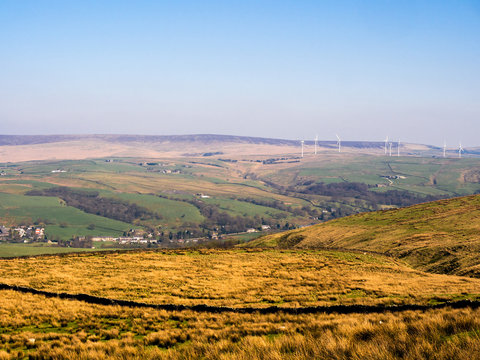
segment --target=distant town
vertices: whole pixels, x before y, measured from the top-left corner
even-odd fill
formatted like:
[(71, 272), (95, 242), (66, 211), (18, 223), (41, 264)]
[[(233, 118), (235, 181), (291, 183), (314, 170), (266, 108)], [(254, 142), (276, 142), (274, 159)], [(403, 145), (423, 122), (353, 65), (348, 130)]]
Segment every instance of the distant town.
[[(94, 248), (94, 242), (109, 242), (123, 246), (142, 247), (156, 247), (160, 244), (165, 247), (173, 247), (193, 245), (227, 238), (226, 234), (220, 234), (217, 232), (209, 232), (205, 237), (189, 238), (183, 238), (175, 234), (170, 233), (165, 236), (163, 233), (156, 233), (148, 232), (142, 229), (131, 229), (122, 236), (75, 236), (68, 240), (50, 239), (45, 232), (45, 228), (33, 225), (29, 226), (8, 227), (1, 224), (0, 229), (0, 243), (46, 243), (53, 246), (71, 247), (78, 248)], [(262, 225), (257, 228), (248, 228), (244, 232), (233, 234), (228, 234), (228, 236), (247, 234), (252, 234), (262, 232), (267, 232), (271, 230), (270, 225)]]

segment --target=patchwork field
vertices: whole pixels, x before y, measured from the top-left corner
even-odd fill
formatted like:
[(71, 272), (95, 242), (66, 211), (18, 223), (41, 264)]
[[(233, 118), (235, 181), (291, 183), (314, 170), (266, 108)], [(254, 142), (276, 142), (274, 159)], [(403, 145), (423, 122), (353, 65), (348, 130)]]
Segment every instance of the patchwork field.
[[(294, 226), (310, 225), (326, 220), (365, 211), (403, 206), (440, 198), (480, 192), (480, 158), (455, 159), (451, 158), (387, 157), (376, 155), (345, 153), (321, 153), (317, 156), (308, 153), (304, 158), (286, 154), (280, 158), (271, 158), (266, 155), (255, 155), (251, 153), (225, 157), (225, 153), (205, 156), (201, 154), (159, 158), (114, 158), (48, 161), (34, 161), (0, 164), (0, 225), (12, 226), (37, 222), (45, 224), (47, 238), (67, 240), (73, 236), (119, 236), (133, 227), (167, 235), (171, 233), (176, 237), (204, 237), (213, 232), (241, 232), (249, 228), (267, 224), (277, 231)], [(73, 207), (62, 198), (45, 196), (40, 192), (64, 186), (75, 192), (96, 192), (99, 198), (135, 205), (146, 209), (152, 216), (145, 218), (139, 217), (128, 221), (113, 214), (108, 218), (106, 214)], [(224, 228), (226, 224), (238, 223), (235, 228)]]

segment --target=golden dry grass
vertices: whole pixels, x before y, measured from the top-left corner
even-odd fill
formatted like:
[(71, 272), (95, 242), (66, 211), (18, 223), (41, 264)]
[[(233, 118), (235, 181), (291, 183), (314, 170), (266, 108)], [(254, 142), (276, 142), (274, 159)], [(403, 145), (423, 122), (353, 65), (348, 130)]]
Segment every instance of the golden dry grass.
[(189, 312), (171, 312), (148, 309), (133, 309), (116, 306), (91, 305), (71, 300), (47, 299), (37, 295), (21, 294), (11, 291), (1, 291), (0, 302), (0, 359), (157, 359), (366, 359), (477, 359), (480, 351), (480, 311), (468, 309), (457, 310), (447, 309), (423, 312), (410, 311), (401, 313), (337, 315), (237, 314), (210, 314)]
[(120, 299), (136, 300), (152, 303), (167, 303), (191, 305), (200, 304), (241, 307), (250, 306), (264, 307), (274, 305), (289, 307), (340, 304), (391, 304), (416, 303), (480, 297), (480, 279), (424, 273), (410, 268), (400, 262), (383, 256), (326, 251), (290, 251), (268, 250), (263, 251), (215, 250), (185, 251), (178, 251), (81, 254), (4, 260), (0, 261), (0, 277), (4, 283), (57, 292), (82, 293)]
[(306, 228), (278, 234), (274, 234), (254, 241), (247, 246), (277, 246), (282, 237), (299, 236), (303, 238), (295, 247), (300, 248), (335, 248), (354, 249), (387, 253), (403, 259), (415, 267), (427, 271), (441, 273), (448, 273), (480, 277), (480, 259), (478, 255), (480, 251), (480, 195), (463, 197), (422, 204), (400, 209), (359, 214)]

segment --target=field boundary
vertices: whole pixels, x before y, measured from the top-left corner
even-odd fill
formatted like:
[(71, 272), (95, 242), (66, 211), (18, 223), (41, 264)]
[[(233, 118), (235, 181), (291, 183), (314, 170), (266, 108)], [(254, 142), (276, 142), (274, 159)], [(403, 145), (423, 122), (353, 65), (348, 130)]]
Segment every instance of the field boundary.
[(480, 307), (480, 301), (464, 300), (434, 304), (415, 304), (393, 305), (343, 305), (300, 307), (293, 308), (272, 306), (264, 308), (252, 307), (239, 308), (218, 306), (212, 306), (204, 304), (194, 305), (168, 304), (154, 304), (125, 300), (121, 300), (95, 296), (86, 294), (76, 294), (52, 292), (21, 286), (0, 283), (0, 290), (10, 290), (25, 293), (44, 296), (48, 298), (55, 298), (82, 301), (90, 304), (114, 306), (121, 306), (135, 308), (150, 308), (159, 310), (174, 311), (190, 311), (208, 313), (234, 313), (249, 314), (253, 313), (268, 314), (281, 313), (294, 314), (310, 314), (321, 313), (332, 314), (375, 313), (392, 312), (415, 311), (424, 311), (434, 309), (440, 309), (449, 307), (453, 309), (468, 308), (476, 309)]

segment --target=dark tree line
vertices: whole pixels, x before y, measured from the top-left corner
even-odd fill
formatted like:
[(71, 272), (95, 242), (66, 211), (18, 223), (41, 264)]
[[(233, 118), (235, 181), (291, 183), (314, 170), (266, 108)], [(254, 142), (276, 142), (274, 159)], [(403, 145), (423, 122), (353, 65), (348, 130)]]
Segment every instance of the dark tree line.
[(79, 209), (87, 213), (93, 214), (108, 218), (130, 223), (137, 219), (143, 220), (156, 219), (161, 219), (159, 215), (135, 204), (117, 199), (102, 197), (95, 191), (85, 191), (73, 190), (67, 187), (55, 187), (46, 189), (29, 191), (26, 195), (35, 196), (48, 196), (61, 198), (68, 205)]
[(256, 228), (262, 225), (269, 225), (278, 228), (290, 228), (290, 224), (283, 225), (277, 224), (271, 219), (259, 217), (258, 215), (254, 216), (249, 216), (231, 215), (225, 211), (221, 211), (217, 205), (212, 204), (208, 204), (198, 199), (185, 199), (171, 198), (161, 195), (157, 196), (177, 201), (182, 201), (190, 204), (198, 208), (201, 214), (206, 219), (200, 224), (200, 228), (210, 231), (215, 231), (226, 234), (231, 233), (243, 232), (248, 228)]
[(327, 184), (323, 183), (316, 183), (312, 184), (310, 181), (302, 184), (301, 189), (290, 189), (303, 194), (311, 194), (331, 197), (334, 201), (343, 198), (353, 198), (366, 201), (376, 208), (378, 204), (404, 206), (408, 206), (424, 202), (438, 200), (444, 197), (430, 195), (422, 196), (408, 191), (398, 190), (390, 190), (383, 192), (379, 192), (371, 191), (369, 186), (363, 183), (353, 182), (331, 183)]
[(242, 232), (249, 228), (254, 227), (260, 223), (260, 219), (244, 216), (233, 216), (224, 211), (220, 211), (219, 207), (212, 204), (207, 204), (197, 199), (190, 200), (184, 200), (198, 208), (200, 212), (205, 218), (204, 222), (200, 226), (205, 229), (218, 231), (224, 233), (231, 233)]
[(79, 237), (75, 236), (69, 240), (58, 240), (58, 245), (63, 247), (82, 248), (91, 248), (93, 244), (92, 237), (90, 236), (83, 237)]
[(236, 200), (246, 202), (256, 205), (273, 208), (279, 210), (292, 213), (294, 209), (290, 206), (289, 206), (278, 200), (273, 200), (271, 201), (259, 199), (249, 198), (239, 198)]

